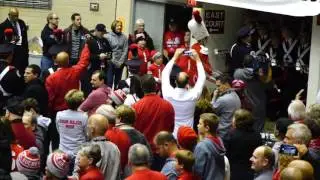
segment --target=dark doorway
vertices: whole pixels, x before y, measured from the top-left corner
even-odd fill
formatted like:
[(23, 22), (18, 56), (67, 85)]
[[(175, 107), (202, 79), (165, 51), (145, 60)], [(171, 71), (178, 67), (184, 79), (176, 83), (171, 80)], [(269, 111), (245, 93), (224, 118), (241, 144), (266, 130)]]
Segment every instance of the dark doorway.
[(189, 20), (191, 19), (192, 13), (192, 8), (180, 5), (178, 5), (166, 4), (165, 9), (165, 32), (168, 28), (168, 23), (171, 18), (173, 18), (178, 24), (178, 26), (179, 30), (184, 31), (188, 29), (187, 25)]

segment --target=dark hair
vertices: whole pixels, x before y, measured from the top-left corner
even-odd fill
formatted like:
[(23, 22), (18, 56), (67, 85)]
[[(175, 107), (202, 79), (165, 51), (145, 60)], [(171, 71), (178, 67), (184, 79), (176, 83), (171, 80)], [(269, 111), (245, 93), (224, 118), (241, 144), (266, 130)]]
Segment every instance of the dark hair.
[(185, 88), (189, 81), (189, 77), (186, 73), (185, 76), (180, 78), (181, 74), (180, 75), (181, 71), (178, 75), (178, 77), (176, 79), (176, 83), (178, 88)]
[(142, 89), (145, 94), (150, 93), (155, 93), (156, 91), (156, 82), (153, 76), (149, 74), (145, 74), (147, 75), (142, 76), (141, 80), (142, 82)]
[(73, 13), (71, 16), (71, 20), (74, 21), (76, 16), (80, 16), (80, 14), (78, 13)]
[(106, 76), (104, 72), (105, 71), (97, 70), (93, 72), (92, 75), (95, 74), (99, 74), (98, 78), (100, 79), (98, 80), (105, 80), (106, 78)]
[(254, 57), (251, 55), (248, 54), (244, 56), (243, 62), (243, 66), (247, 68), (252, 68), (253, 66)]
[(32, 65), (28, 65), (27, 68), (31, 68), (32, 69), (32, 73), (35, 74), (37, 74), (38, 78), (39, 77), (41, 73), (41, 69), (38, 65), (34, 64), (30, 64)]
[(230, 83), (229, 84), (231, 83), (231, 79), (229, 75), (225, 74), (221, 74), (215, 78), (217, 79), (215, 80), (219, 80), (222, 84)]
[(251, 112), (248, 111), (244, 109), (239, 109), (234, 112), (235, 125), (237, 129), (239, 129), (243, 130), (248, 131), (252, 130), (253, 122), (254, 124), (253, 118)]
[(22, 103), (24, 107), (24, 110), (29, 111), (32, 109), (37, 113), (41, 112), (40, 111), (39, 105), (37, 100), (33, 98), (28, 98), (24, 100), (23, 101)]
[(275, 124), (276, 129), (278, 132), (278, 136), (283, 137), (285, 137), (285, 135), (287, 131), (288, 126), (294, 123), (293, 122), (292, 120), (285, 117), (277, 119), (276, 123)]
[(165, 143), (169, 143), (168, 142), (177, 144), (176, 140), (173, 135), (172, 133), (166, 131), (162, 131), (158, 133), (157, 133), (155, 137), (154, 136), (156, 144), (159, 145), (164, 145)]
[(139, 76), (135, 75), (134, 75), (130, 77), (130, 94), (136, 94), (140, 99), (143, 98), (144, 94), (142, 90), (141, 83)]
[(200, 115), (200, 119), (202, 119), (204, 124), (204, 126), (208, 126), (209, 127), (209, 131), (212, 135), (217, 133), (216, 132), (218, 127), (219, 121), (219, 117), (213, 113), (205, 113)]

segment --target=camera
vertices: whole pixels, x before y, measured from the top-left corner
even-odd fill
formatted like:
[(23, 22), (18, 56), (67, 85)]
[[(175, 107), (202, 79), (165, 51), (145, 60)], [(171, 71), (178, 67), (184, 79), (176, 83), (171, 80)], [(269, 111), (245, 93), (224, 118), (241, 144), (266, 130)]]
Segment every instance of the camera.
[(280, 147), (279, 153), (282, 154), (288, 155), (291, 156), (296, 156), (298, 155), (298, 151), (296, 147), (292, 145), (284, 144), (283, 143)]
[(269, 66), (270, 66), (270, 62), (271, 62), (269, 55), (267, 53), (263, 55), (256, 55), (254, 51), (252, 51), (251, 53), (250, 51), (251, 61), (251, 67), (253, 68), (254, 72), (258, 72), (260, 68), (261, 70), (262, 68), (263, 74), (267, 74)]
[(186, 56), (192, 56), (192, 51), (190, 50), (185, 50), (184, 52), (183, 50), (183, 54)]

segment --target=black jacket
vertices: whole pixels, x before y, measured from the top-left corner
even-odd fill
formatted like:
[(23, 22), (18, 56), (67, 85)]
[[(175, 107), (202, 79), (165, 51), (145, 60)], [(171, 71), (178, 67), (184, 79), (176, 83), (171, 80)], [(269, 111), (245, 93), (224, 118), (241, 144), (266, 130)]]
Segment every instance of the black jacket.
[[(12, 67), (9, 71), (2, 79), (0, 82), (0, 84), (5, 91), (12, 94), (11, 96), (3, 96), (2, 92), (0, 90), (0, 108), (2, 108), (7, 99), (8, 99), (13, 96), (20, 96), (24, 89), (24, 81), (20, 74), (19, 73), (16, 68)], [(0, 74), (8, 65), (6, 61), (0, 60)]]
[(262, 143), (261, 137), (259, 133), (252, 130), (253, 131), (247, 131), (236, 129), (230, 132), (230, 139), (226, 141), (225, 140), (225, 145), (227, 152), (226, 156), (227, 155), (230, 164), (231, 180), (236, 179), (240, 179), (245, 180), (253, 179), (254, 175), (254, 173), (251, 169), (251, 164), (249, 160), (252, 155), (253, 151), (259, 146), (263, 144)]
[[(18, 19), (18, 24), (19, 22), (21, 32), (22, 40), (22, 47), (24, 47), (27, 51), (28, 53), (28, 42), (27, 31), (27, 27), (24, 21), (20, 19)], [(9, 19), (6, 19), (5, 21), (0, 24), (0, 43), (3, 43), (5, 40), (4, 30), (8, 28), (14, 29)], [(14, 31), (14, 35), (17, 35), (17, 32)]]
[[(112, 53), (112, 49), (107, 39), (103, 38), (101, 38), (101, 39), (94, 36), (92, 36), (92, 39), (88, 40), (88, 45), (90, 52), (90, 62), (91, 66), (90, 69), (94, 71), (100, 69), (101, 59), (100, 61), (99, 55), (102, 53)], [(106, 59), (105, 58), (105, 63), (107, 64), (106, 60), (107, 61), (111, 59), (111, 57)]]
[(40, 114), (45, 115), (46, 115), (47, 111), (48, 103), (48, 93), (44, 85), (41, 80), (37, 79), (30, 81), (26, 86), (25, 90), (23, 94), (23, 99), (32, 98), (36, 99), (39, 105), (40, 110)]
[(53, 45), (58, 43), (57, 42), (54, 37), (53, 33), (53, 29), (50, 29), (48, 24), (46, 24), (41, 33), (41, 38), (43, 42), (43, 55), (50, 58), (51, 60), (51, 56), (48, 52), (49, 48)]
[(237, 42), (235, 46), (232, 49), (230, 53), (231, 55), (231, 62), (229, 62), (229, 67), (231, 72), (234, 72), (236, 68), (241, 68), (243, 67), (243, 63), (245, 55), (251, 54), (249, 53), (254, 49), (250, 46), (246, 44), (241, 42)]

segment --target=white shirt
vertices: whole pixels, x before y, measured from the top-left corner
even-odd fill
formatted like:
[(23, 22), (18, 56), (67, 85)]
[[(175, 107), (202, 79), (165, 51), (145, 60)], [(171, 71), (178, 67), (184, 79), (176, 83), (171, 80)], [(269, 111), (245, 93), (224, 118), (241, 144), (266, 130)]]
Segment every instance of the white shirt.
[(162, 75), (162, 88), (163, 98), (168, 101), (173, 105), (175, 113), (175, 121), (174, 130), (173, 134), (176, 139), (177, 137), (177, 132), (180, 126), (186, 126), (193, 127), (195, 106), (197, 101), (201, 95), (206, 77), (205, 72), (201, 61), (197, 62), (198, 77), (197, 81), (195, 85), (192, 89), (178, 88), (174, 88), (170, 85), (170, 81), (169, 77), (175, 61), (170, 61), (163, 70)]
[(128, 94), (124, 102), (124, 105), (130, 106), (130, 107), (138, 101), (141, 99), (135, 95), (137, 94), (131, 95), (133, 94)]

